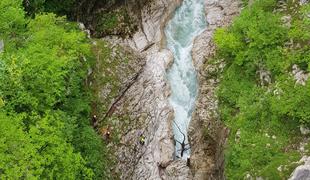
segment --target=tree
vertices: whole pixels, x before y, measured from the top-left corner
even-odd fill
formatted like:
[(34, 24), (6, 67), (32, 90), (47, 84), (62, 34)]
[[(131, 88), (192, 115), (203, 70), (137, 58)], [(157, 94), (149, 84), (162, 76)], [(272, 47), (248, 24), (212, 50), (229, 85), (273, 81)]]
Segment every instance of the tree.
[[(1, 178), (16, 179), (22, 178), (51, 179), (85, 179), (102, 177), (103, 170), (105, 166), (104, 155), (102, 142), (89, 125), (90, 102), (89, 93), (83, 85), (91, 57), (90, 44), (84, 33), (79, 30), (76, 24), (67, 22), (64, 17), (58, 17), (53, 14), (44, 14), (36, 15), (35, 19), (25, 19), (21, 6), (22, 1), (0, 1), (0, 10), (6, 13), (0, 15), (1, 29), (6, 31), (5, 37), (10, 39), (14, 36), (19, 44), (9, 42), (11, 47), (6, 49), (0, 55), (0, 81), (5, 83), (0, 83), (0, 128), (2, 128), (0, 135), (1, 146), (0, 155), (0, 170)], [(19, 19), (12, 16), (20, 11)], [(6, 16), (10, 18), (11, 22), (5, 20)], [(86, 146), (84, 140), (91, 145)], [(23, 32), (17, 34), (14, 32)]]

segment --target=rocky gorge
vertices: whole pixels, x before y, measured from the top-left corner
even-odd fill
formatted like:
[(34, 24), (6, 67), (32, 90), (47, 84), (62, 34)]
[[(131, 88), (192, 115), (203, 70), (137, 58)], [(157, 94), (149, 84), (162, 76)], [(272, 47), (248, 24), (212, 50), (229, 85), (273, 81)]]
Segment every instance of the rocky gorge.
[[(137, 31), (130, 37), (124, 38), (117, 36), (106, 36), (102, 39), (110, 44), (106, 46), (112, 47), (114, 55), (119, 56), (120, 64), (109, 70), (108, 74), (115, 73), (120, 82), (116, 89), (116, 95), (111, 99), (108, 93), (113, 85), (99, 87), (98, 98), (102, 102), (108, 102), (108, 108), (103, 111), (102, 119), (110, 118), (109, 123), (117, 137), (117, 142), (110, 142), (108, 145), (115, 156), (115, 167), (110, 168), (122, 179), (225, 179), (224, 150), (229, 131), (220, 119), (218, 109), (218, 100), (216, 96), (216, 91), (220, 81), (216, 74), (222, 71), (225, 65), (224, 61), (213, 63), (208, 63), (214, 55), (216, 49), (213, 40), (214, 33), (217, 28), (229, 26), (235, 16), (240, 13), (242, 5), (239, 0), (205, 0), (205, 13), (207, 26), (203, 32), (195, 38), (191, 53), (193, 64), (197, 74), (198, 86), (198, 93), (188, 130), (188, 136), (190, 147), (190, 166), (186, 160), (175, 158), (175, 144), (173, 128), (175, 113), (169, 101), (171, 94), (171, 88), (166, 75), (174, 61), (173, 53), (167, 47), (164, 29), (176, 10), (183, 2), (170, 0), (168, 1), (150, 1), (144, 5), (138, 14), (137, 18), (139, 26)], [(308, 161), (303, 161), (305, 165), (298, 166), (290, 178), (297, 179), (308, 176)], [(293, 73), (301, 75), (307, 79), (308, 75), (300, 71)], [(138, 142), (141, 136), (145, 137), (145, 145)], [(117, 54), (118, 50), (123, 48), (125, 52)], [(240, 130), (236, 133), (237, 142), (240, 135)], [(125, 58), (125, 54), (131, 54), (130, 58)], [(252, 179), (251, 175), (244, 178)]]
[[(218, 80), (211, 77), (208, 72), (221, 67), (209, 67), (204, 64), (213, 54), (215, 49), (212, 40), (213, 34), (216, 28), (228, 25), (240, 9), (240, 2), (235, 0), (227, 1), (217, 0), (205, 1), (205, 10), (208, 27), (195, 39), (192, 51), (193, 63), (198, 75), (199, 86), (195, 109), (189, 129), (189, 140), (191, 147), (191, 166), (187, 166), (186, 160), (179, 160), (174, 158), (174, 141), (172, 128), (174, 116), (173, 110), (168, 100), (171, 91), (165, 75), (173, 62), (173, 55), (166, 47), (164, 29), (166, 24), (173, 15), (174, 11), (183, 2), (171, 0), (168, 1), (153, 1), (146, 4), (141, 10), (141, 21), (138, 30), (131, 38), (123, 39), (116, 36), (110, 36), (103, 38), (112, 44), (121, 46), (131, 50), (140, 57), (135, 61), (146, 62), (137, 66), (136, 70), (129, 77), (126, 84), (131, 86), (122, 87), (127, 91), (120, 91), (121, 98), (115, 98), (113, 104), (110, 109), (113, 109), (113, 116), (120, 118), (128, 115), (128, 121), (117, 121), (117, 126), (121, 128), (120, 142), (114, 147), (117, 160), (116, 170), (120, 175), (121, 179), (224, 179), (224, 163), (223, 147), (228, 132), (220, 122), (217, 115), (217, 103), (214, 92)], [(145, 136), (145, 145), (140, 145), (138, 140), (141, 135)], [(105, 98), (104, 94), (101, 99)]]

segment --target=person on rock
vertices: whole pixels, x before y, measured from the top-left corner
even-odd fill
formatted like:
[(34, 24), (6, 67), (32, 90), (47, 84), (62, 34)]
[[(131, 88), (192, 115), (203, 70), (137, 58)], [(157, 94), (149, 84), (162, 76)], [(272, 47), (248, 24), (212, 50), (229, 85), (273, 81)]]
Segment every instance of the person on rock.
[(105, 128), (104, 127), (100, 129), (100, 133), (103, 137), (105, 140), (110, 140), (111, 136), (111, 129), (109, 125)]
[(190, 167), (190, 156), (188, 156), (187, 159), (187, 166)]
[(92, 125), (94, 129), (97, 129), (98, 127), (98, 119), (96, 115), (93, 115), (92, 120)]
[(107, 130), (105, 134), (105, 138), (108, 139), (110, 139), (111, 134), (110, 130)]
[(141, 134), (139, 138), (139, 142), (142, 146), (143, 145), (145, 144), (145, 138), (143, 134)]

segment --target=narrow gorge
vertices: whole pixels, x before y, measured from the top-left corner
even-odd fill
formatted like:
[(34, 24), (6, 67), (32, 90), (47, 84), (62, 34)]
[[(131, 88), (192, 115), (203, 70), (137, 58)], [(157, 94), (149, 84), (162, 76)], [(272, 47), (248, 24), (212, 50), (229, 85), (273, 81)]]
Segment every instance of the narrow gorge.
[[(116, 36), (105, 37), (108, 42), (132, 48), (145, 62), (135, 83), (131, 86), (118, 103), (114, 115), (119, 117), (124, 114), (129, 114), (130, 124), (119, 121), (117, 125), (125, 128), (121, 131), (126, 132), (121, 138), (121, 145), (116, 149), (118, 162), (117, 168), (123, 179), (220, 179), (224, 178), (223, 147), (227, 133), (224, 127), (217, 118), (210, 115), (216, 115), (216, 99), (214, 95), (215, 85), (203, 78), (205, 61), (214, 53), (214, 46), (212, 41), (214, 29), (229, 24), (233, 16), (237, 15), (239, 11), (239, 1), (206, 1), (194, 0), (176, 1), (170, 0), (165, 2), (153, 1), (145, 5), (141, 11), (141, 25), (131, 39), (122, 39)], [(184, 141), (185, 146), (192, 148), (181, 157), (180, 145)], [(144, 146), (140, 146), (137, 141), (142, 133), (146, 142)], [(185, 160), (190, 157), (190, 166)], [(208, 127), (208, 133), (204, 132)]]
[(171, 89), (170, 103), (174, 109), (173, 131), (176, 143), (175, 154), (177, 158), (185, 159), (190, 158), (190, 149), (188, 139), (188, 134), (187, 132), (194, 108), (198, 90), (198, 87), (196, 73), (192, 63), (191, 52), (193, 45), (194, 38), (198, 35), (205, 29), (206, 25), (204, 6), (205, 0), (184, 0), (181, 6), (176, 11), (173, 17), (166, 26), (165, 31), (167, 47), (174, 55), (174, 61), (172, 66), (169, 70), (167, 75)]

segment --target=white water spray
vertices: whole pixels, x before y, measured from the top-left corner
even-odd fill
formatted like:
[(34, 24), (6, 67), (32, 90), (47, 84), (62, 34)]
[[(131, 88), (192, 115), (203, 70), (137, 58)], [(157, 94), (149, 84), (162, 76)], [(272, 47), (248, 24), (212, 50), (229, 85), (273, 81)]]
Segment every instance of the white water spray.
[[(173, 18), (170, 20), (165, 29), (165, 33), (167, 40), (167, 48), (173, 52), (174, 56), (174, 62), (168, 73), (168, 81), (170, 82), (172, 93), (169, 100), (174, 109), (175, 117), (173, 125), (174, 137), (176, 141), (176, 148), (175, 146), (176, 157), (186, 159), (190, 154), (190, 149), (188, 144), (187, 133), (188, 128), (195, 105), (196, 95), (197, 97), (198, 86), (196, 74), (192, 61), (191, 52), (193, 44), (194, 38), (201, 33), (205, 29), (206, 25), (204, 6), (205, 0), (184, 0), (181, 6), (176, 11)], [(182, 148), (182, 143), (187, 146)]]

